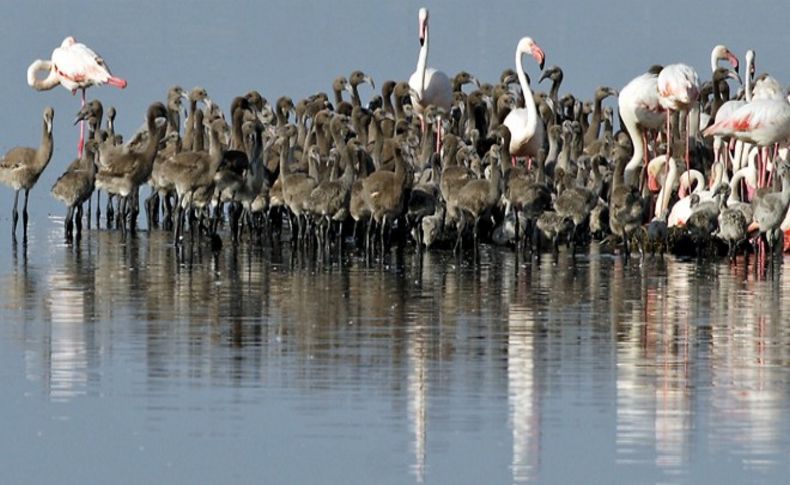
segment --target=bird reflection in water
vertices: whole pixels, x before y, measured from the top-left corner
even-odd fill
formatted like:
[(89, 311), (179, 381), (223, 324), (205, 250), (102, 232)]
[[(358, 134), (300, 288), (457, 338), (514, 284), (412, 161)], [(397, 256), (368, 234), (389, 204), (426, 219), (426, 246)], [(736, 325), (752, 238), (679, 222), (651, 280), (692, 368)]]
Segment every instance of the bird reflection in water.
[[(11, 339), (24, 349), (27, 377), (44, 383), (49, 400), (70, 400), (103, 392), (112, 383), (102, 382), (106, 371), (120, 365), (133, 374), (143, 372), (141, 393), (151, 402), (144, 410), (153, 430), (165, 428), (171, 415), (189, 405), (176, 399), (182, 387), (235, 388), (241, 400), (202, 412), (224, 413), (240, 424), (246, 407), (262, 397), (244, 390), (262, 388), (269, 397), (296, 392), (302, 406), (295, 411), (313, 419), (326, 413), (326, 396), (347, 393), (395, 403), (388, 418), (396, 434), (408, 438), (401, 451), (415, 480), (429, 482), (451, 451), (438, 437), (453, 429), (469, 440), (478, 436), (492, 405), (506, 415), (511, 480), (518, 482), (547, 476), (545, 454), (554, 449), (555, 413), (576, 412), (569, 401), (591, 412), (610, 409), (615, 416), (616, 463), (623, 466), (648, 465), (663, 473), (679, 473), (691, 466), (692, 444), (704, 441), (707, 452), (754, 456), (748, 467), (772, 471), (779, 456), (787, 380), (782, 369), (788, 340), (782, 321), (790, 301), (784, 296), (785, 274), (766, 282), (730, 263), (686, 263), (671, 258), (630, 261), (593, 251), (572, 261), (569, 255), (519, 263), (511, 252), (481, 248), (479, 265), (459, 265), (450, 251), (393, 257), (386, 265), (370, 265), (362, 256), (348, 255), (342, 264), (321, 265), (307, 259), (291, 260), (286, 249), (251, 249), (245, 243), (217, 254), (196, 246), (191, 257), (168, 248), (169, 233), (155, 230), (122, 240), (116, 231), (89, 231), (78, 246), (59, 245), (61, 231), (53, 230), (52, 241), (32, 239), (30, 252), (40, 244), (51, 248), (40, 266), (27, 264), (24, 247), (19, 247), (3, 275), (3, 317), (11, 320)], [(331, 438), (336, 431), (324, 429), (310, 439)], [(457, 429), (459, 411), (472, 424)], [(241, 425), (225, 432), (245, 434)]]

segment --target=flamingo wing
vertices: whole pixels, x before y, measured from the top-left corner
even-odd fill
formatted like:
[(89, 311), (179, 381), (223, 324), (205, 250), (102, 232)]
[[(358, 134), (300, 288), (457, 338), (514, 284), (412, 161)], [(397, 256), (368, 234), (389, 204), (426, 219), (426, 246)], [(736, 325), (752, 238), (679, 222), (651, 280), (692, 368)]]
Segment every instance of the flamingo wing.
[(52, 57), (52, 61), (64, 87), (72, 90), (98, 84), (103, 84), (108, 82), (112, 76), (103, 59), (90, 48), (81, 43), (72, 43), (72, 44), (54, 49)]
[(666, 108), (673, 109), (677, 109), (682, 106), (686, 106), (696, 101), (699, 95), (699, 83), (698, 76), (695, 70), (689, 66), (684, 64), (674, 64), (666, 66), (659, 74), (657, 82), (661, 105)]
[(790, 136), (790, 105), (785, 100), (773, 99), (754, 100), (734, 111), (731, 115), (709, 127), (703, 132), (704, 136), (720, 135), (725, 136), (736, 136), (741, 139), (762, 145), (786, 141)]
[(659, 102), (657, 83), (657, 76), (647, 73), (636, 77), (625, 86), (621, 91), (618, 100), (621, 116), (635, 117), (635, 121), (645, 128), (656, 129), (662, 126), (664, 118), (663, 109)]

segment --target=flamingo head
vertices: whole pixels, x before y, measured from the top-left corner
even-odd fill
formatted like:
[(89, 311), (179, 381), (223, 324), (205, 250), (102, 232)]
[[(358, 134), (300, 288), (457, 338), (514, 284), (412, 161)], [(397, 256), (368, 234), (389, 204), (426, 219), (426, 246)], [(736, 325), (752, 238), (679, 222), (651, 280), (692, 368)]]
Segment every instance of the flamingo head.
[(519, 53), (530, 53), (535, 59), (538, 63), (541, 70), (543, 69), (545, 62), (545, 54), (543, 51), (533, 39), (529, 37), (524, 37), (519, 41), (518, 48)]
[(729, 62), (737, 73), (739, 69), (739, 63), (738, 59), (726, 46), (722, 45), (718, 45), (714, 47), (713, 54), (714, 59), (720, 59), (725, 60)]
[(46, 129), (48, 134), (52, 133), (53, 120), (54, 116), (54, 109), (48, 105), (44, 110), (43, 114), (43, 118), (46, 125)]
[(751, 49), (746, 51), (745, 57), (749, 72), (745, 73), (753, 79), (755, 72), (755, 64), (754, 66), (755, 52)]
[(419, 9), (418, 15), (419, 29), (419, 34), (420, 46), (424, 45), (425, 40), (427, 33), (429, 13), (427, 8), (424, 7)]

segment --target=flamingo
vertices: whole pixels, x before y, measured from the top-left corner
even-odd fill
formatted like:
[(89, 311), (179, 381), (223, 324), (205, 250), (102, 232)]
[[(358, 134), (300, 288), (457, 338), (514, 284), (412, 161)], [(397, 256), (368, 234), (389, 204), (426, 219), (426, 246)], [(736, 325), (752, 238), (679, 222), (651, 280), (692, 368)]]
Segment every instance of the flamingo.
[[(76, 41), (74, 37), (68, 36), (63, 41), (59, 47), (54, 49), (50, 60), (36, 60), (27, 69), (27, 81), (30, 86), (39, 91), (49, 90), (60, 84), (74, 94), (81, 89), (81, 106), (85, 106), (85, 91), (89, 86), (107, 84), (123, 89), (128, 85), (126, 80), (113, 76), (102, 57), (85, 45)], [(78, 147), (78, 157), (82, 157), (84, 142), (84, 120), (80, 124), (80, 137)], [(35, 76), (38, 71), (48, 71), (46, 78), (40, 79)]]
[[(752, 82), (755, 69), (754, 62), (755, 53), (751, 49), (746, 52), (745, 57), (747, 65), (745, 75), (744, 93), (745, 99), (732, 99), (725, 102), (715, 114), (714, 123), (720, 122), (728, 117), (736, 110), (742, 106), (752, 101)], [(713, 158), (718, 160), (721, 149), (722, 137), (716, 136), (714, 140), (714, 151), (718, 154)], [(733, 170), (737, 170), (735, 167), (735, 162), (733, 159)], [(724, 151), (729, 155), (729, 150)]]
[(664, 111), (659, 102), (657, 83), (657, 76), (662, 67), (657, 66), (646, 73), (636, 77), (621, 89), (618, 101), (621, 119), (624, 126), (631, 138), (633, 146), (633, 154), (626, 166), (625, 173), (625, 180), (628, 185), (635, 185), (634, 175), (642, 166), (643, 160), (647, 158), (646, 149), (645, 130), (652, 129), (660, 129), (664, 120)]
[(444, 72), (427, 66), (427, 60), (429, 48), (429, 28), (428, 24), (429, 14), (428, 9), (422, 8), (418, 12), (420, 49), (416, 70), (409, 78), (409, 85), (413, 91), (411, 93), (412, 103), (416, 112), (421, 113), (428, 106), (432, 104), (448, 112), (453, 102), (453, 94), (452, 85), (449, 78)]
[(752, 143), (760, 147), (762, 151), (759, 182), (761, 186), (765, 186), (765, 174), (767, 158), (767, 148), (777, 143), (784, 145), (790, 140), (790, 104), (784, 97), (779, 98), (757, 99), (738, 108), (728, 116), (709, 127), (703, 132), (703, 136), (731, 136), (743, 142)]
[(737, 73), (739, 69), (739, 60), (726, 46), (719, 44), (714, 47), (711, 53), (711, 71), (715, 72), (718, 67), (718, 60), (727, 60), (731, 65)]
[(515, 60), (516, 70), (524, 98), (525, 107), (511, 110), (502, 122), (511, 132), (510, 151), (512, 157), (535, 157), (543, 146), (545, 134), (545, 128), (538, 114), (534, 99), (523, 68), (522, 55), (528, 53), (532, 55), (539, 64), (542, 71), (545, 61), (545, 53), (531, 37), (522, 37), (518, 43), (515, 54)]
[(686, 127), (686, 151), (685, 155), (686, 169), (690, 171), (689, 148), (689, 120), (691, 108), (695, 106), (699, 96), (699, 82), (697, 73), (692, 67), (681, 63), (665, 66), (658, 75), (657, 84), (659, 95), (659, 103), (666, 110), (667, 150), (667, 156), (671, 156), (671, 129), (670, 124), (672, 111), (683, 111), (687, 112)]
[[(410, 95), (415, 112), (421, 115), (424, 109), (430, 105), (434, 105), (440, 108), (445, 112), (449, 112), (454, 98), (451, 81), (445, 73), (436, 69), (427, 67), (427, 61), (429, 46), (429, 29), (428, 25), (429, 13), (428, 9), (423, 7), (418, 11), (420, 49), (416, 69), (409, 79)], [(441, 145), (441, 117), (437, 122), (437, 145)]]

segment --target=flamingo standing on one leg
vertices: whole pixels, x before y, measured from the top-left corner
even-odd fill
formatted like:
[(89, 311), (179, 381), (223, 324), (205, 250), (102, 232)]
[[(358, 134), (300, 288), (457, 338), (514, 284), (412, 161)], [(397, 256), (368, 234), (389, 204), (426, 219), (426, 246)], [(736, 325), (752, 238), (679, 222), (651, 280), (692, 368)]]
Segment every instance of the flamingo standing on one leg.
[[(427, 8), (421, 8), (418, 12), (420, 49), (416, 71), (409, 77), (409, 85), (411, 89), (411, 99), (415, 112), (421, 115), (424, 109), (431, 104), (443, 109), (445, 113), (449, 112), (454, 98), (451, 81), (445, 73), (436, 69), (427, 67), (427, 61), (429, 46), (429, 28), (428, 24), (429, 14)], [(441, 145), (441, 118), (437, 122), (437, 144)]]
[[(75, 94), (77, 90), (81, 89), (81, 106), (85, 106), (85, 91), (89, 86), (107, 84), (123, 89), (127, 86), (127, 81), (112, 75), (102, 57), (83, 44), (76, 41), (73, 36), (69, 36), (64, 39), (60, 46), (54, 50), (50, 60), (36, 60), (27, 69), (27, 83), (36, 90), (50, 90), (59, 84)], [(78, 148), (78, 157), (82, 156), (84, 141), (84, 120), (80, 125), (80, 136)], [(50, 72), (45, 79), (36, 78), (36, 73), (43, 70)]]
[(516, 71), (518, 76), (524, 98), (525, 107), (511, 110), (502, 123), (509, 129), (511, 134), (510, 151), (512, 158), (526, 156), (535, 157), (543, 146), (545, 134), (545, 128), (537, 110), (533, 96), (523, 68), (522, 55), (528, 53), (532, 55), (542, 70), (545, 62), (545, 55), (542, 49), (529, 37), (523, 37), (517, 45), (515, 56)]
[(671, 157), (671, 147), (672, 143), (670, 122), (673, 111), (683, 111), (687, 112), (686, 127), (686, 149), (685, 156), (686, 168), (690, 171), (689, 148), (689, 112), (696, 104), (699, 97), (699, 82), (697, 73), (693, 68), (685, 64), (678, 63), (665, 66), (659, 74), (657, 80), (657, 84), (659, 96), (659, 102), (666, 111), (667, 147), (667, 157)]

